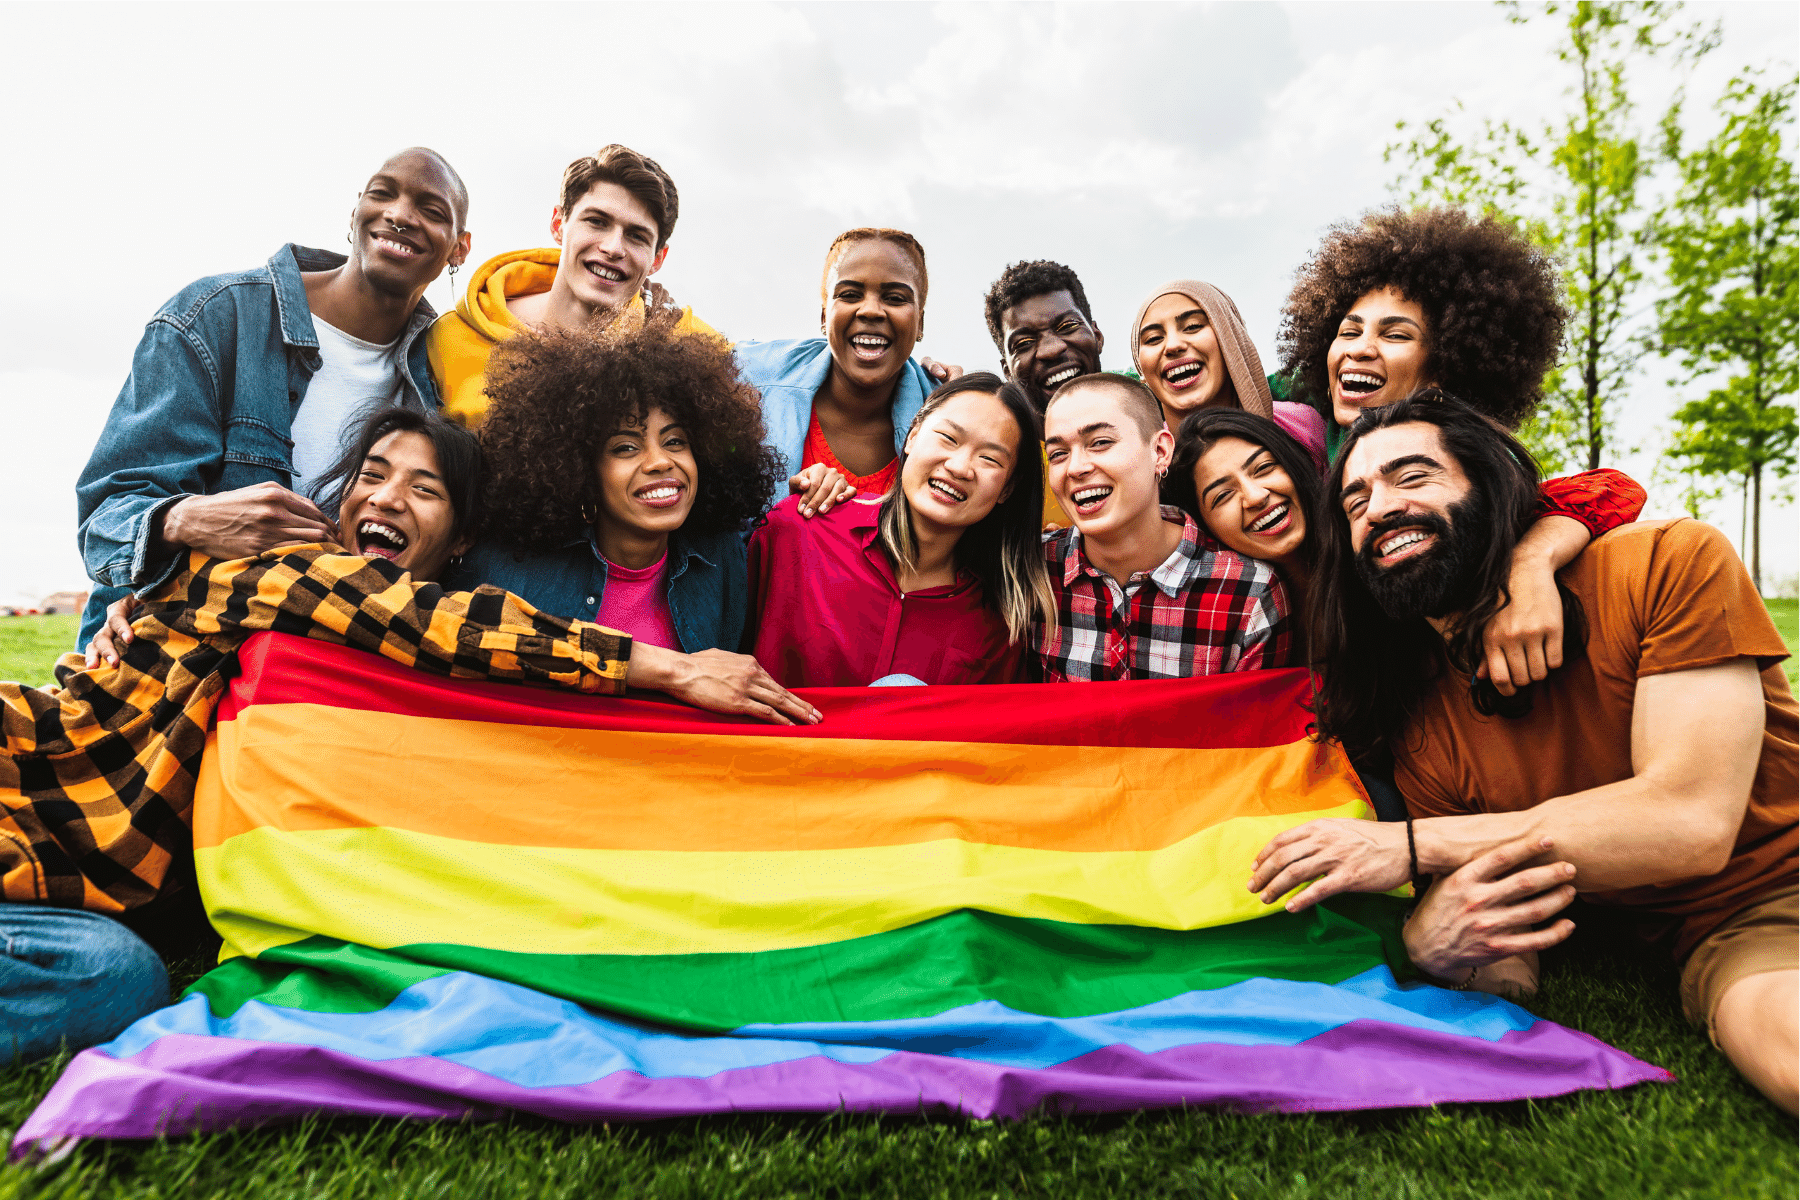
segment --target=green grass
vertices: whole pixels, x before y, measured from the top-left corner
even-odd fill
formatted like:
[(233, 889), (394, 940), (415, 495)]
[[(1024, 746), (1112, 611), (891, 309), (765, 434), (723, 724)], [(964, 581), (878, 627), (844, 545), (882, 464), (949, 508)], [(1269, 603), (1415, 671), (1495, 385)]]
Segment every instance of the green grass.
[[(1766, 599), (1765, 604), (1792, 653), (1797, 643), (1797, 626), (1800, 622), (1800, 599)], [(1800, 663), (1791, 652), (1784, 665), (1791, 687), (1800, 687)]]
[[(739, 1116), (584, 1128), (519, 1117), (492, 1124), (420, 1124), (392, 1121), (334, 1120), (144, 1144), (88, 1142), (63, 1163), (40, 1170), (0, 1169), (0, 1197), (181, 1197), (187, 1200), (390, 1196), (428, 1198), (859, 1196), (1174, 1196), (1285, 1200), (1307, 1197), (1427, 1200), (1606, 1197), (1792, 1198), (1797, 1176), (1796, 1125), (1753, 1092), (1678, 1011), (1675, 972), (1664, 958), (1636, 946), (1611, 914), (1586, 909), (1569, 944), (1546, 955), (1544, 989), (1528, 1008), (1672, 1070), (1678, 1082), (1534, 1102), (1334, 1115), (1243, 1115), (1204, 1110), (1152, 1112), (1105, 1118), (1040, 1118), (1014, 1123), (862, 1116)], [(16, 1129), (54, 1081), (66, 1058), (0, 1071), (0, 1129)], [(0, 678), (17, 676), (33, 666), (0, 641)], [(1791, 647), (1795, 640), (1795, 602), (1770, 604)], [(177, 988), (199, 974), (198, 962), (175, 967)], [(45, 636), (56, 652), (69, 645), (72, 628)]]
[(0, 680), (16, 681), (32, 686), (43, 686), (53, 682), (53, 667), (59, 655), (73, 650), (80, 619), (76, 614), (10, 617), (0, 615)]

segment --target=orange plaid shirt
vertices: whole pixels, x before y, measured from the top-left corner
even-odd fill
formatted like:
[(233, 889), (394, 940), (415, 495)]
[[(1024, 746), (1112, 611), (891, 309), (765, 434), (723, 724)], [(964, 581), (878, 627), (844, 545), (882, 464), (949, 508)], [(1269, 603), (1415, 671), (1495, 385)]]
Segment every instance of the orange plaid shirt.
[(422, 670), (456, 678), (511, 680), (598, 693), (623, 692), (631, 638), (592, 624), (544, 614), (514, 595), (489, 587), (458, 593), (416, 581), (392, 563), (316, 545), (269, 551), (255, 558), (219, 562), (194, 553), (185, 570), (149, 596), (119, 665), (87, 669), (80, 655), (66, 655), (56, 668), (60, 687), (40, 689), (0, 682), (0, 893), (5, 900), (117, 912), (144, 904), (191, 862), (191, 804), (207, 730), (235, 664), (235, 651), (250, 634), (269, 629), (357, 647)]

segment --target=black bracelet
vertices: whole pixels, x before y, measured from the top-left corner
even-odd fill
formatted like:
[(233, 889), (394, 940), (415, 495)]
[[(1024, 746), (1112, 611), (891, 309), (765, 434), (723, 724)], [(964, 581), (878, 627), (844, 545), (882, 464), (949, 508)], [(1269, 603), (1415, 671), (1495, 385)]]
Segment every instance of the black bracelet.
[(1406, 817), (1409, 857), (1410, 880), (1413, 888), (1413, 909), (1421, 902), (1430, 881), (1420, 873), (1414, 829), (1414, 819), (1410, 813)]

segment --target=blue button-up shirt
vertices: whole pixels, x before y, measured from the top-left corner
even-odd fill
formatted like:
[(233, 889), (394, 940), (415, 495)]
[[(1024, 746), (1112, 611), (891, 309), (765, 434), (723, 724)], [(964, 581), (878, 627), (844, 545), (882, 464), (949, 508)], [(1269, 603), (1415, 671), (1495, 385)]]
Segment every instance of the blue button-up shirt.
[[(784, 458), (787, 475), (779, 480), (766, 505), (771, 509), (790, 494), (787, 478), (801, 469), (806, 435), (811, 420), (813, 399), (828, 377), (833, 360), (825, 338), (738, 343), (733, 349), (742, 378), (760, 391), (767, 443)], [(927, 397), (938, 384), (916, 361), (908, 359), (897, 380), (891, 404), (896, 454), (900, 452), (909, 429)]]
[[(677, 530), (669, 542), (668, 603), (682, 652), (693, 653), (708, 649), (740, 650), (748, 606), (747, 560), (744, 536), (736, 532), (691, 536)], [(490, 541), (480, 542), (448, 575), (445, 588), (462, 591), (486, 583), (520, 596), (542, 611), (567, 618), (596, 621), (604, 600), (608, 568), (589, 529), (553, 551), (522, 551)]]

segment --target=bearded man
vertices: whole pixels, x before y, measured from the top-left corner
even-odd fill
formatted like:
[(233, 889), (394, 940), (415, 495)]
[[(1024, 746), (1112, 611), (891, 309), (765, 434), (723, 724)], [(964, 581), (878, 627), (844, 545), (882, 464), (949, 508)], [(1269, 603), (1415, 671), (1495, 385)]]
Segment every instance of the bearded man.
[(1576, 896), (1634, 911), (1648, 931), (1667, 934), (1680, 964), (1683, 1009), (1763, 1094), (1790, 1114), (1796, 1111), (1796, 1010), (1800, 1000), (1800, 958), (1796, 952), (1796, 703), (1779, 664), (1788, 652), (1739, 558), (1721, 533), (1692, 519), (1631, 524), (1602, 535), (1557, 577), (1565, 609), (1564, 666), (1511, 698), (1472, 676), (1486, 624), (1506, 602), (1506, 565), (1529, 520), (1538, 477), (1529, 453), (1496, 422), (1430, 388), (1397, 404), (1363, 413), (1349, 431), (1327, 486), (1312, 637), (1324, 674), (1317, 706), (1319, 736), (1339, 738), (1354, 757), (1391, 750), (1408, 823), (1316, 821), (1276, 837), (1259, 856), (1249, 885), (1269, 902), (1310, 881), (1287, 905), (1295, 911), (1341, 891), (1383, 891), (1433, 875), (1404, 935), (1414, 965), (1449, 986), (1529, 990), (1536, 985), (1536, 953), (1573, 931), (1566, 918), (1544, 926)]

